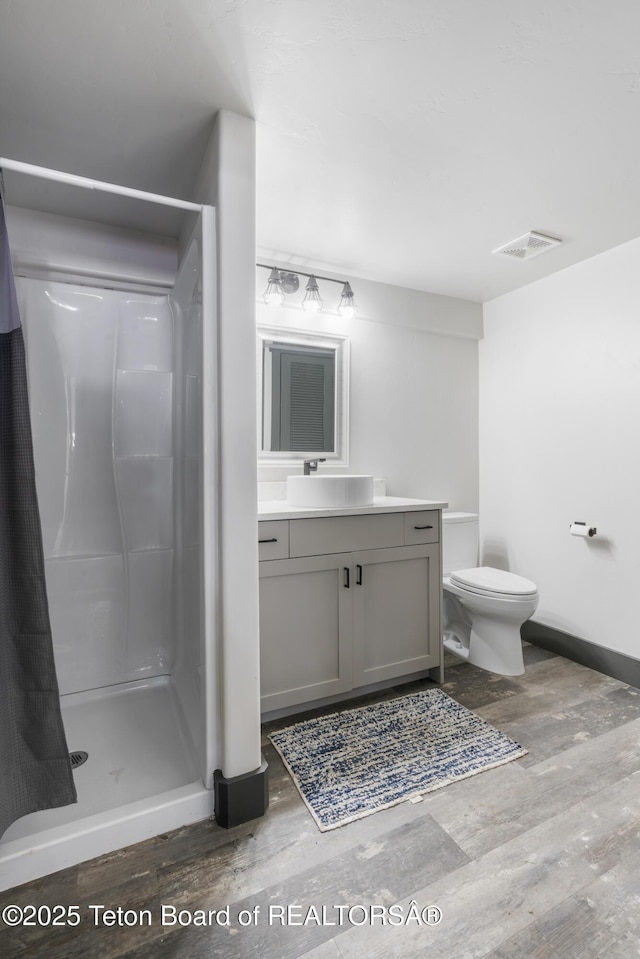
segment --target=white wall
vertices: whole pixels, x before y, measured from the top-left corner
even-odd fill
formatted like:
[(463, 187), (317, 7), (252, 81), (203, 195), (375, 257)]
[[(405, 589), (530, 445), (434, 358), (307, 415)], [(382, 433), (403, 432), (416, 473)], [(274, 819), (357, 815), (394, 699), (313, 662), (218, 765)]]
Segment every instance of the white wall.
[[(636, 658), (640, 654), (634, 601), (640, 570), (638, 499), (640, 464), (640, 238), (484, 305), (485, 336), (480, 346), (480, 502), (483, 561), (507, 568), (535, 580), (542, 599), (534, 620)], [(569, 536), (569, 523), (583, 520), (599, 529), (594, 541)]]
[[(330, 301), (339, 299), (341, 287), (319, 281), (327, 310), (311, 317), (295, 304), (275, 309), (264, 305), (260, 298), (266, 286), (268, 271), (258, 270), (258, 324), (349, 334), (351, 354), (350, 427), (349, 473), (367, 472), (387, 481), (387, 494), (448, 501), (453, 509), (477, 511), (478, 504), (477, 342), (482, 330), (482, 307), (476, 303), (343, 276), (351, 282), (360, 308), (357, 318), (343, 321), (333, 310)], [(299, 468), (260, 467), (259, 480), (280, 480), (288, 473), (299, 472)], [(290, 299), (298, 303), (303, 292)]]

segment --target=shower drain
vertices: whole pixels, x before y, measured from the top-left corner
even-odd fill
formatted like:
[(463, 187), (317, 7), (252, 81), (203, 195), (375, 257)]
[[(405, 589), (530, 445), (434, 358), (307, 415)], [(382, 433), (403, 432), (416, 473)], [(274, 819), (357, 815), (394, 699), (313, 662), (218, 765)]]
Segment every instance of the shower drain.
[(88, 759), (88, 753), (85, 751), (75, 751), (70, 753), (70, 760), (72, 768), (74, 769), (84, 764)]

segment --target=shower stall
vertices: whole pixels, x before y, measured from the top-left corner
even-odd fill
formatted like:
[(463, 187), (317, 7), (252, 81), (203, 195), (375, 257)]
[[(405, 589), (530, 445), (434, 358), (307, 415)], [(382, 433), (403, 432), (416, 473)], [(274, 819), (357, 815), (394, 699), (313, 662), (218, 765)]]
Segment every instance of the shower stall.
[[(82, 223), (82, 235), (105, 254), (101, 265), (97, 253), (88, 267), (86, 249), (70, 218), (44, 214), (46, 228), (73, 238), (64, 249), (31, 255), (26, 249), (33, 212), (13, 215), (20, 232), (20, 249), (13, 252), (18, 298), (26, 342), (31, 419), (51, 623), (64, 722), (79, 803), (31, 814), (15, 821), (0, 840), (0, 888), (5, 888), (213, 814), (212, 775), (217, 763), (215, 595), (217, 522), (215, 492), (217, 460), (216, 416), (215, 209), (65, 176), (63, 190), (73, 186), (132, 196), (137, 204), (170, 205), (180, 219), (180, 239), (161, 247), (141, 232)], [(175, 270), (153, 270), (155, 250), (175, 260)], [(33, 174), (24, 164), (13, 164), (14, 172)], [(35, 176), (55, 178), (53, 171), (35, 170)]]

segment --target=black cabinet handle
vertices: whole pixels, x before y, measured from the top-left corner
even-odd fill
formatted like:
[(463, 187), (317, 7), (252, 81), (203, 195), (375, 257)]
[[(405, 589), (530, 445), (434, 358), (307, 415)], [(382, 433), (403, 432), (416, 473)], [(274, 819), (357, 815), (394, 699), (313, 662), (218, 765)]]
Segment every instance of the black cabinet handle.
[(278, 541), (277, 538), (268, 538), (266, 539), (259, 539), (259, 544), (268, 543), (274, 543)]
[(349, 589), (350, 587), (350, 571), (349, 567), (344, 567), (345, 578), (344, 583), (345, 588)]
[(424, 525), (420, 526), (414, 526), (415, 531), (416, 530), (433, 529), (433, 525)]
[(363, 584), (363, 566), (358, 563), (356, 567), (357, 571), (357, 575), (356, 584), (360, 586)]

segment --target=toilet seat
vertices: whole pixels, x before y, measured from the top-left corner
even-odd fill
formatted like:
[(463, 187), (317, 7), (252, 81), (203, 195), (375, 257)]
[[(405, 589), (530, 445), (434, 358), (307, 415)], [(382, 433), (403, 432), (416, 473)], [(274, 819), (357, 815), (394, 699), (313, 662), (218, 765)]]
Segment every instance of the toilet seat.
[(538, 593), (535, 583), (519, 575), (489, 567), (479, 567), (454, 571), (450, 575), (450, 582), (464, 590), (481, 595), (489, 596), (519, 598), (531, 597)]

